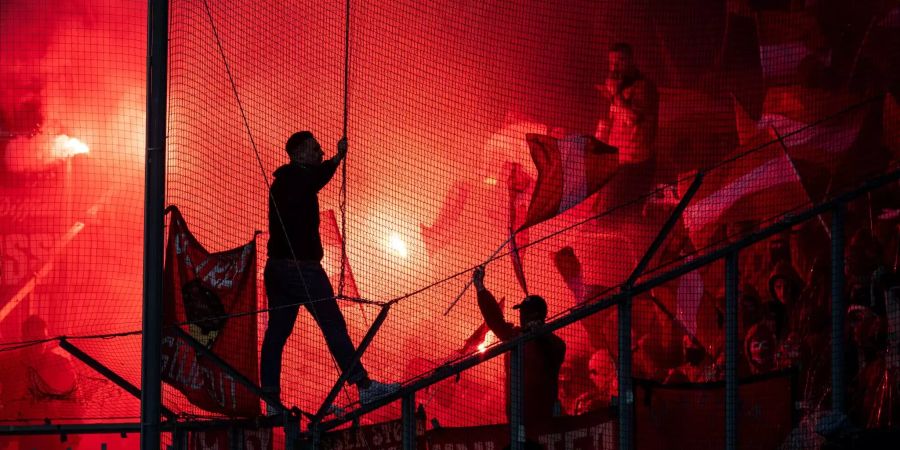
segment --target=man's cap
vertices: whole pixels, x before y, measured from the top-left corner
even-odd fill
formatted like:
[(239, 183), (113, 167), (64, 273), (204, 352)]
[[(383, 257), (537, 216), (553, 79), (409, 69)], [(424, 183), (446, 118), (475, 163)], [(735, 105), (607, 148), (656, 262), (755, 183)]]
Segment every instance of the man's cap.
[(545, 317), (547, 313), (547, 305), (545, 301), (542, 297), (535, 295), (527, 295), (523, 300), (523, 301), (513, 307), (513, 309), (521, 309), (526, 311), (535, 312), (539, 312)]

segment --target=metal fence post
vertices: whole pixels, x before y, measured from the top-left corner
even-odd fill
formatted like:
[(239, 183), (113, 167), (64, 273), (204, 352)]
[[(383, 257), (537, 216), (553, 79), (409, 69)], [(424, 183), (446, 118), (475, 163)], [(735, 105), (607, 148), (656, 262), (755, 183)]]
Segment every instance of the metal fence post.
[(619, 450), (631, 450), (633, 446), (634, 425), (633, 420), (633, 407), (634, 399), (632, 377), (632, 338), (631, 334), (632, 328), (632, 298), (629, 294), (618, 305), (618, 352), (619, 358), (617, 372), (618, 382)]
[(141, 425), (140, 442), (143, 449), (160, 449), (160, 422), (162, 388), (161, 383), (162, 294), (162, 281), (165, 188), (166, 90), (168, 38), (168, 0), (150, 0), (148, 8), (148, 60), (145, 175), (143, 310), (141, 401)]
[(738, 252), (734, 251), (726, 256), (725, 263), (726, 304), (725, 323), (725, 450), (733, 450), (737, 449), (737, 409), (739, 404), (737, 372), (738, 348), (738, 287), (739, 279)]
[(402, 450), (416, 450), (416, 429), (417, 425), (416, 421), (415, 402), (415, 392), (412, 392), (402, 397)]
[(524, 402), (523, 381), (524, 352), (523, 351), (524, 345), (521, 341), (516, 344), (514, 348), (510, 353), (510, 368), (509, 372), (510, 382), (509, 403), (510, 425), (510, 446), (511, 450), (523, 450), (525, 438), (525, 427), (523, 417)]
[(831, 372), (832, 378), (832, 408), (835, 412), (846, 413), (846, 398), (844, 372), (845, 359), (844, 346), (845, 337), (844, 326), (845, 311), (844, 290), (845, 286), (844, 259), (845, 236), (844, 223), (844, 205), (838, 202), (832, 210), (831, 263), (831, 292), (832, 302), (831, 306), (832, 362)]
[(300, 430), (300, 417), (291, 415), (287, 410), (282, 412), (283, 416), (283, 428), (285, 436), (285, 448), (288, 450), (293, 450), (297, 447), (298, 437)]
[(173, 443), (172, 447), (176, 450), (188, 450), (188, 435), (187, 431), (181, 428), (177, 427), (173, 431), (172, 435), (173, 437)]

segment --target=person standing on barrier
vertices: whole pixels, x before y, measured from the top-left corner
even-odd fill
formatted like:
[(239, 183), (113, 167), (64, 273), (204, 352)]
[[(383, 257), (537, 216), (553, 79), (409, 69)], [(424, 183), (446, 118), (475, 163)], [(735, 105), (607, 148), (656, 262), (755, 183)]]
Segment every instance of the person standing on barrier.
[[(524, 344), (523, 379), (524, 402), (523, 409), (523, 420), (527, 431), (553, 417), (557, 402), (559, 373), (565, 357), (566, 346), (563, 340), (554, 334), (548, 333), (536, 337)], [(499, 305), (495, 298), (484, 286), (485, 269), (482, 265), (474, 270), (473, 283), (477, 291), (478, 305), (486, 323), (492, 332), (502, 340), (510, 340), (522, 334), (531, 332), (544, 325), (547, 314), (547, 304), (541, 296), (529, 295), (520, 303), (512, 307), (519, 311), (520, 326), (516, 326), (505, 321)], [(507, 375), (509, 375), (509, 353), (506, 357)], [(509, 393), (509, 377), (507, 376), (506, 388)], [(507, 416), (510, 407), (507, 400)]]
[(291, 161), (275, 170), (269, 197), (269, 226), (268, 259), (265, 266), (264, 279), (270, 313), (261, 351), (261, 385), (266, 392), (279, 395), (283, 352), (286, 342), (291, 334), (301, 305), (309, 310), (322, 332), (332, 355), (343, 372), (350, 371), (348, 383), (357, 386), (361, 403), (365, 404), (399, 391), (399, 383), (381, 383), (370, 379), (361, 361), (352, 366), (355, 349), (348, 333), (345, 320), (337, 304), (332, 285), (321, 264), (324, 253), (319, 232), (320, 215), (318, 193), (332, 178), (347, 152), (347, 140), (342, 138), (338, 143), (337, 154), (332, 158), (324, 161), (321, 147), (310, 131), (302, 131), (294, 134), (287, 140), (285, 148)]

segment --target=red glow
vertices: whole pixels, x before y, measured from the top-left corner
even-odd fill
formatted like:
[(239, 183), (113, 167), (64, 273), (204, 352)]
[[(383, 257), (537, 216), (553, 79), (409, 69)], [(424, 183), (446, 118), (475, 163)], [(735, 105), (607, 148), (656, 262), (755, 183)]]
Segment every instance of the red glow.
[(488, 347), (496, 341), (496, 337), (493, 332), (489, 331), (485, 336), (484, 342), (480, 343), (477, 348), (480, 353), (484, 353)]

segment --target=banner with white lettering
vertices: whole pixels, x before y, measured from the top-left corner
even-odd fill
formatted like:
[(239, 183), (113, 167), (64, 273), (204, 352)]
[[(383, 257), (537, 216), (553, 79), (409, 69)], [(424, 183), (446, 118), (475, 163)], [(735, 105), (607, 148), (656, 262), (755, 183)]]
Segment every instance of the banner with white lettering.
[[(558, 418), (550, 421), (543, 426), (527, 432), (528, 439), (537, 443), (545, 450), (613, 450), (617, 449), (617, 421), (606, 411), (599, 411), (583, 415)], [(509, 429), (506, 424), (474, 427), (456, 428), (442, 428), (431, 430), (426, 434), (428, 450), (501, 450), (509, 446)]]
[(194, 450), (273, 450), (273, 441), (272, 437), (273, 433), (271, 428), (247, 429), (234, 429), (227, 429), (190, 432), (189, 441), (188, 449)]
[(182, 392), (192, 404), (211, 412), (234, 416), (257, 416), (260, 411), (258, 398), (219, 366), (201, 355), (171, 328), (177, 326), (253, 383), (258, 383), (257, 328), (256, 314), (245, 314), (256, 310), (256, 250), (255, 239), (244, 246), (217, 253), (208, 253), (193, 236), (177, 208), (172, 207), (164, 271), (164, 328), (162, 348), (162, 377), (165, 382)]
[[(399, 450), (402, 446), (402, 420), (396, 420), (365, 426), (357, 426), (323, 434), (320, 439), (320, 449), (325, 450)], [(422, 439), (425, 434), (425, 416), (424, 411), (420, 409), (416, 416), (416, 424), (417, 446), (418, 450), (426, 450), (425, 443), (426, 439)]]

